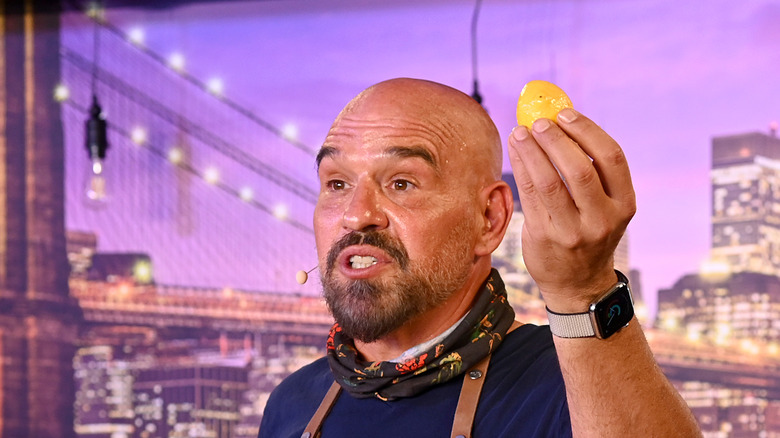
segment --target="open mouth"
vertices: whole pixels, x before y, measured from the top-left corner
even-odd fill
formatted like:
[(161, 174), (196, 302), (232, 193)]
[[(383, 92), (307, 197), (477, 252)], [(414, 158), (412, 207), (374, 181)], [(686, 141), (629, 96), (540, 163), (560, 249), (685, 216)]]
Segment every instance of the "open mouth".
[(333, 266), (338, 268), (341, 274), (347, 278), (354, 279), (364, 279), (373, 277), (377, 275), (381, 272), (383, 267), (392, 263), (393, 259), (381, 249), (370, 245), (355, 245), (347, 248), (339, 254)]
[(395, 265), (402, 270), (406, 269), (409, 258), (402, 244), (389, 236), (373, 231), (360, 232), (352, 231), (334, 242), (327, 255), (326, 266), (326, 272), (329, 276), (334, 269), (339, 270), (344, 277), (356, 279), (373, 277), (383, 271), (383, 267)]
[(352, 255), (349, 259), (350, 264), (353, 269), (364, 269), (369, 267), (378, 263), (378, 261), (375, 257), (371, 256)]

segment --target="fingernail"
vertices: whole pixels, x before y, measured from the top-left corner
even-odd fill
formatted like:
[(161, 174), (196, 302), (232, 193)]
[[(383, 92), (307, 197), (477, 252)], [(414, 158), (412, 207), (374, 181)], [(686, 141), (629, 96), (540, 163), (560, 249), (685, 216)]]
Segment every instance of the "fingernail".
[(524, 126), (516, 126), (512, 131), (510, 135), (517, 141), (522, 141), (526, 139), (529, 135), (527, 128)]
[(552, 126), (552, 121), (548, 119), (544, 118), (541, 118), (536, 120), (533, 124), (533, 130), (536, 132), (540, 133), (545, 131), (550, 128), (551, 124)]
[(558, 113), (557, 118), (561, 121), (567, 123), (571, 123), (580, 115), (576, 110), (569, 108), (565, 108)]

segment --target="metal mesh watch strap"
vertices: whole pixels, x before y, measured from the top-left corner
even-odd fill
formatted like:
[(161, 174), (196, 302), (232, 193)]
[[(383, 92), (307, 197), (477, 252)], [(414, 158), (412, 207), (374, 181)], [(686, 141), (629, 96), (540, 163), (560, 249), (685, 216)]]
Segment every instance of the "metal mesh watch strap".
[(553, 312), (548, 308), (546, 308), (551, 332), (556, 336), (563, 338), (575, 338), (592, 337), (596, 335), (589, 312), (574, 314), (560, 314)]

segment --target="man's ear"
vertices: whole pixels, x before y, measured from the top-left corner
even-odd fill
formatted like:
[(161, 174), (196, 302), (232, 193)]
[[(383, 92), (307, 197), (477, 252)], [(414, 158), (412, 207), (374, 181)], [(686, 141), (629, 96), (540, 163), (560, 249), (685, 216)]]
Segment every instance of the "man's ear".
[(497, 181), (483, 188), (480, 198), (480, 201), (483, 208), (481, 218), (483, 224), (482, 231), (475, 247), (475, 255), (478, 256), (490, 255), (500, 244), (504, 236), (513, 212), (513, 198), (511, 188), (503, 181)]

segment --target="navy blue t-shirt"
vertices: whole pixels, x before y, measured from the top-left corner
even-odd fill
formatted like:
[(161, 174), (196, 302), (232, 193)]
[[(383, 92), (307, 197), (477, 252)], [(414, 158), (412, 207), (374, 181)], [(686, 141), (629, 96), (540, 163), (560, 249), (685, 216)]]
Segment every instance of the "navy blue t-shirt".
[[(563, 380), (548, 326), (538, 326), (525, 324), (509, 334), (492, 356), (476, 414), (473, 432), (474, 438), (529, 437), (572, 437), (571, 427)], [(463, 379), (459, 377), (448, 382), (437, 385), (417, 396), (390, 401), (382, 401), (375, 398), (357, 399), (343, 391), (322, 426), (321, 438), (384, 437), (404, 437), (449, 438), (455, 411)], [(260, 426), (259, 438), (299, 438), (334, 380), (326, 359), (322, 358), (289, 375), (271, 394)]]

